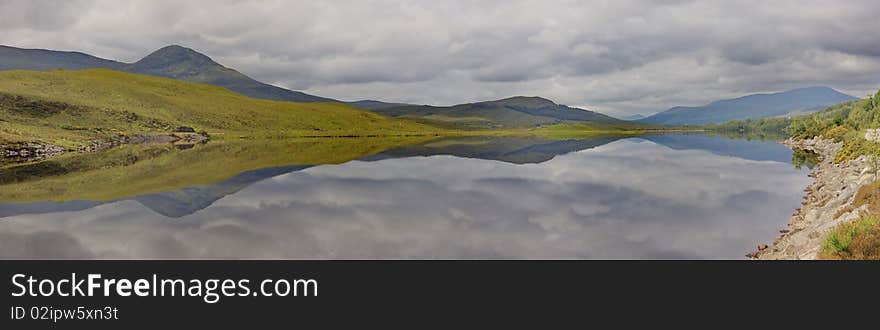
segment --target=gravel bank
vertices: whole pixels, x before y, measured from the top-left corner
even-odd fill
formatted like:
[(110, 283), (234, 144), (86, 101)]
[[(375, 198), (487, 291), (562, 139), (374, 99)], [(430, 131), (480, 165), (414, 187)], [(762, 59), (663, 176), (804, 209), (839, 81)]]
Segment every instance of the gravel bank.
[(826, 234), (841, 223), (857, 219), (866, 206), (854, 209), (850, 208), (857, 192), (862, 186), (872, 183), (877, 177), (870, 167), (867, 158), (863, 156), (843, 164), (834, 164), (833, 160), (836, 153), (842, 149), (842, 143), (816, 138), (808, 140), (788, 140), (782, 143), (790, 147), (813, 151), (820, 156), (821, 161), (810, 175), (816, 180), (804, 190), (806, 194), (803, 200), (802, 205), (791, 217), (787, 229), (781, 230), (781, 235), (773, 244), (759, 246), (759, 251), (748, 254), (750, 258), (766, 260), (810, 260), (817, 259)]

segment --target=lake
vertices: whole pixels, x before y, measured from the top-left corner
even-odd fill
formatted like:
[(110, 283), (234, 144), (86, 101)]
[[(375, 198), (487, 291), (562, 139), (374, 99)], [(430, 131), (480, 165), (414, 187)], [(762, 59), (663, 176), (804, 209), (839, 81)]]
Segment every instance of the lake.
[(671, 134), (639, 137), (601, 137), (573, 140), (550, 140), (522, 137), (482, 137), (399, 139), (212, 142), (193, 146), (125, 146), (94, 154), (67, 155), (40, 163), (5, 165), (0, 170), (0, 258), (171, 259), (209, 258), (289, 259), (737, 259), (777, 236), (801, 201), (804, 188), (811, 182), (806, 168), (792, 165), (793, 151), (777, 143), (731, 139), (713, 136)]

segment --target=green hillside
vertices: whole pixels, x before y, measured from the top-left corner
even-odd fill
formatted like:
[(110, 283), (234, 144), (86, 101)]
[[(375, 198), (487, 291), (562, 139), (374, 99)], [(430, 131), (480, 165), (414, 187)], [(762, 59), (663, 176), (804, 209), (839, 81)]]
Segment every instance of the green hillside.
[(296, 103), (253, 99), (216, 86), (121, 72), (105, 69), (94, 69), (79, 71), (0, 71), (0, 139), (8, 142), (25, 141), (53, 142), (67, 146), (79, 144), (86, 140), (122, 133), (170, 132), (174, 127), (187, 126), (213, 133), (225, 133), (252, 136), (382, 136), (429, 134), (439, 129), (405, 120), (388, 118), (339, 103)]
[(560, 105), (546, 99), (538, 97), (513, 97), (501, 100), (464, 104), (446, 107), (430, 106), (404, 106), (370, 109), (372, 111), (386, 116), (408, 118), (421, 122), (433, 125), (463, 129), (489, 129), (530, 127), (554, 124), (584, 122), (600, 124), (625, 125), (637, 126), (641, 124), (627, 122), (592, 111)]

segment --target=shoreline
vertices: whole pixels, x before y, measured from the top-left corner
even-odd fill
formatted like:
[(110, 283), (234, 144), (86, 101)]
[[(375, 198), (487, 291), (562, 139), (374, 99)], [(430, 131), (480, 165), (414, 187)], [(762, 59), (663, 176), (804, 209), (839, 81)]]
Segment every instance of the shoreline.
[[(327, 139), (350, 138), (421, 138), (425, 137), (444, 138), (466, 137), (471, 136), (502, 137), (506, 136), (517, 137), (529, 136), (550, 139), (576, 139), (601, 136), (636, 136), (688, 132), (693, 131), (652, 129), (623, 131), (619, 130), (589, 130), (567, 131), (553, 131), (546, 128), (518, 128), (518, 129), (459, 131), (454, 130), (418, 133), (412, 132), (403, 132), (395, 134), (365, 134), (359, 135), (349, 134), (259, 135), (239, 135), (236, 139)], [(177, 143), (182, 141), (186, 142), (199, 143), (214, 138), (203, 137), (195, 133), (143, 133), (117, 139), (92, 140), (76, 148), (64, 148), (54, 144), (39, 142), (13, 142), (0, 144), (0, 160), (8, 162), (27, 162), (48, 160), (69, 153), (91, 153), (100, 151), (124, 144)], [(223, 132), (215, 134), (218, 139), (224, 139), (223, 135), (237, 135), (236, 133)]]
[(871, 172), (866, 155), (842, 164), (834, 164), (833, 159), (842, 148), (843, 143), (817, 138), (805, 140), (787, 140), (781, 143), (791, 148), (812, 151), (819, 155), (820, 161), (809, 175), (815, 180), (804, 189), (805, 195), (800, 206), (792, 215), (785, 229), (780, 230), (780, 235), (774, 242), (760, 245), (757, 250), (746, 255), (751, 259), (760, 260), (817, 260), (826, 235), (839, 224), (858, 219), (860, 213), (868, 207), (852, 208), (856, 194), (860, 188), (875, 181), (876, 175)]

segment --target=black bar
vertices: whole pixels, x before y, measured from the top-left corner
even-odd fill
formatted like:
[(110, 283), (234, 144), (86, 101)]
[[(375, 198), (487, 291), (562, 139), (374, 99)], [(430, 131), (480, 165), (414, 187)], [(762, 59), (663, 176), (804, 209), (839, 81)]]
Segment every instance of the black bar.
[[(660, 261), (261, 261), (0, 261), (4, 286), (3, 297), (4, 329), (82, 326), (90, 329), (123, 327), (132, 325), (162, 327), (185, 321), (205, 326), (252, 327), (257, 324), (336, 325), (360, 320), (382, 324), (416, 321), (454, 325), (457, 320), (476, 317), (510, 323), (527, 316), (568, 317), (580, 315), (594, 319), (608, 318), (621, 312), (630, 313), (634, 319), (618, 319), (619, 322), (642, 321), (649, 316), (666, 317), (680, 313), (707, 315), (752, 315), (774, 305), (775, 314), (807, 302), (821, 303), (821, 297), (837, 297), (842, 293), (841, 283), (875, 283), (880, 270), (879, 263), (833, 263)], [(221, 297), (217, 303), (206, 303), (201, 297), (57, 297), (12, 297), (12, 293), (21, 291), (11, 280), (16, 273), (57, 280), (70, 277), (72, 272), (78, 275), (101, 274), (103, 278), (150, 279), (153, 274), (165, 279), (248, 279), (255, 281), (266, 279), (315, 279), (318, 284), (317, 296), (300, 297)], [(118, 309), (119, 320), (62, 320), (57, 323), (43, 320), (12, 320), (12, 306), (65, 308), (110, 306)]]

